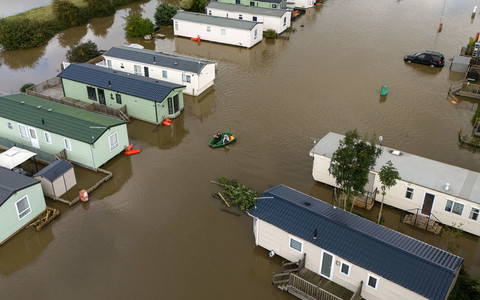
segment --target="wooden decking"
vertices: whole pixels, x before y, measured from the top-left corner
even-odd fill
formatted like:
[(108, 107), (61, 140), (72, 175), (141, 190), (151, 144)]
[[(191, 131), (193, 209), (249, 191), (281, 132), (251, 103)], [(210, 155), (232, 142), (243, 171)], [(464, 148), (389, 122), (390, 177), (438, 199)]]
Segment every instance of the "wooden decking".
[(305, 260), (305, 255), (304, 258), (298, 262), (290, 263), (282, 263), (282, 273), (272, 274), (272, 283), (277, 285), (277, 287), (285, 291), (286, 291), (300, 299), (307, 300), (357, 300), (361, 299), (361, 289), (364, 282), (361, 282), (355, 293), (331, 281), (308, 269), (304, 268)]
[(401, 218), (402, 222), (412, 225), (419, 228), (424, 229), (435, 234), (440, 234), (442, 227), (435, 217), (432, 215), (434, 217), (428, 217), (421, 214), (417, 211), (416, 213), (410, 213), (406, 212), (402, 213)]

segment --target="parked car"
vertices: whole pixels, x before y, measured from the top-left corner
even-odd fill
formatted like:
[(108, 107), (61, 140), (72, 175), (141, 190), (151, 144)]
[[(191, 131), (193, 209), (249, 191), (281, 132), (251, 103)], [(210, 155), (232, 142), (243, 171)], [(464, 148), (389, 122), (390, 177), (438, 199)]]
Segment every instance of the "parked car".
[(445, 61), (444, 57), (441, 53), (432, 51), (424, 51), (426, 52), (414, 53), (416, 54), (407, 55), (404, 57), (404, 61), (410, 63), (412, 62), (422, 64), (428, 65), (432, 67), (443, 67), (445, 63)]

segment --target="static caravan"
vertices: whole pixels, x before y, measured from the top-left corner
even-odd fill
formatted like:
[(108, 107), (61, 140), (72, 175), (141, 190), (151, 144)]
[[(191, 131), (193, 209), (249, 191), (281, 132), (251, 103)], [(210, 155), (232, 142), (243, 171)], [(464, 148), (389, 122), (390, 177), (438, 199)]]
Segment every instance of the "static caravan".
[(56, 160), (35, 174), (34, 173), (34, 178), (40, 180), (44, 194), (54, 199), (60, 197), (74, 186), (77, 184), (73, 165), (65, 160)]
[(263, 31), (266, 31), (270, 29), (274, 30), (278, 35), (291, 26), (291, 11), (284, 9), (272, 9), (253, 6), (240, 5), (211, 1), (206, 7), (206, 13), (209, 15), (230, 18), (234, 19), (254, 21), (263, 23)]
[(281, 9), (286, 9), (286, 0), (217, 0), (218, 2), (242, 5), (260, 7), (266, 8)]
[(377, 224), (283, 185), (265, 191), (248, 213), (253, 217), (253, 229), (256, 244), (290, 261), (298, 261), (305, 256), (305, 267), (325, 278), (352, 291), (358, 291), (361, 285), (361, 298), (368, 300), (394, 299), (399, 300), (446, 300), (455, 284), (463, 259), (450, 253)]
[(109, 68), (135, 74), (185, 86), (183, 93), (195, 96), (197, 96), (213, 85), (215, 77), (215, 62), (195, 58), (191, 57), (130, 47), (123, 46), (121, 47), (114, 47), (109, 50), (103, 55), (104, 59), (103, 64)]
[(225, 18), (225, 17), (208, 16), (210, 15), (180, 11), (173, 17), (174, 27), (174, 32), (175, 36), (181, 36), (191, 38), (199, 38), (202, 40), (226, 44), (249, 48), (260, 42), (263, 38), (263, 24), (258, 22)]
[[(381, 183), (379, 177), (380, 168), (388, 161), (392, 162), (402, 179), (397, 181), (396, 185), (386, 191), (384, 203), (402, 210), (421, 216), (431, 217), (443, 224), (460, 228), (465, 231), (480, 237), (480, 173), (461, 168), (382, 146), (383, 152), (370, 174), (370, 181), (366, 187), (366, 192), (372, 192), (376, 189), (381, 191)], [(328, 170), (331, 158), (344, 136), (331, 132), (319, 140), (310, 153), (313, 158), (313, 178), (317, 181), (336, 187), (335, 179), (330, 175)], [(377, 197), (378, 201), (382, 197)]]
[(0, 167), (0, 246), (33, 221), (46, 210), (46, 205), (41, 186), (40, 181), (30, 177), (16, 173), (6, 168)]
[(178, 116), (184, 108), (183, 95), (183, 90), (185, 86), (137, 75), (89, 64), (71, 64), (57, 76), (61, 78), (65, 97), (67, 97), (90, 103), (97, 103), (118, 109), (126, 105), (127, 113), (132, 117), (152, 123), (159, 124), (166, 118), (174, 118)]
[(295, 9), (298, 8), (310, 8), (315, 6), (316, 0), (289, 0), (286, 2), (287, 8)]
[(54, 155), (64, 150), (68, 160), (72, 161), (90, 168), (96, 169), (124, 150), (129, 145), (126, 123), (121, 120), (58, 103), (24, 94), (18, 94), (0, 97), (0, 136), (17, 144), (29, 146)]

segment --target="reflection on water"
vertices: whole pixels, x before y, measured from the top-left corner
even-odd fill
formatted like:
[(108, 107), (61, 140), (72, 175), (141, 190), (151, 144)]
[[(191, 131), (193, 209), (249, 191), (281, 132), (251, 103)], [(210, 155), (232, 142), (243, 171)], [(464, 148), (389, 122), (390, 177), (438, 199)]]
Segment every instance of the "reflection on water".
[(90, 20), (89, 25), (89, 27), (92, 31), (95, 36), (100, 37), (104, 37), (108, 34), (108, 29), (111, 28), (114, 23), (114, 15), (110, 16), (109, 16), (101, 18), (97, 18)]
[(208, 118), (208, 116), (212, 113), (216, 106), (216, 97), (214, 87), (211, 87), (205, 91), (200, 95), (196, 97), (193, 97), (189, 95), (184, 95), (185, 108), (184, 112), (188, 114), (188, 115), (192, 115), (202, 121), (204, 118)]
[(0, 51), (0, 62), (5, 65), (12, 70), (15, 70), (27, 68), (33, 68), (37, 66), (39, 59), (45, 55), (46, 45), (44, 45), (39, 47), (27, 49), (18, 50), (14, 51)]
[(70, 47), (71, 48), (78, 44), (87, 33), (88, 31), (87, 25), (81, 25), (79, 26), (73, 27), (65, 30), (58, 34), (57, 37), (59, 44), (64, 48)]
[[(46, 247), (53, 239), (52, 225), (44, 226), (41, 231), (37, 231), (33, 228), (26, 228), (16, 235), (16, 236), (0, 247), (0, 274), (7, 275), (16, 271), (35, 260), (43, 251)], [(60, 220), (61, 216), (56, 218), (56, 220)]]
[(142, 148), (146, 142), (149, 146), (157, 147), (160, 149), (171, 149), (179, 145), (190, 132), (189, 130), (184, 127), (184, 111), (179, 116), (172, 120), (172, 125), (168, 126), (160, 125), (156, 125), (145, 122), (139, 120), (135, 120), (129, 124), (128, 129), (130, 142), (134, 141), (139, 144), (133, 148)]

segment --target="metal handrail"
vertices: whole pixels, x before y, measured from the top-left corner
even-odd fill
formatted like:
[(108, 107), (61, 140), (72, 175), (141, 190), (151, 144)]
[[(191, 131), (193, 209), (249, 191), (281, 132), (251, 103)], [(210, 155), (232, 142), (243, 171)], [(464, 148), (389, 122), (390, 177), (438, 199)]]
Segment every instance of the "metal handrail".
[[(419, 208), (413, 208), (415, 209), (403, 210), (401, 214), (400, 219), (403, 220), (403, 219), (407, 213), (415, 214), (414, 226), (418, 225), (417, 224), (417, 218), (421, 209)], [(427, 219), (427, 221), (425, 229), (428, 230), (431, 218), (433, 217), (434, 219), (433, 221), (438, 223), (442, 223), (436, 216), (431, 213), (430, 214), (429, 216), (424, 215)]]

